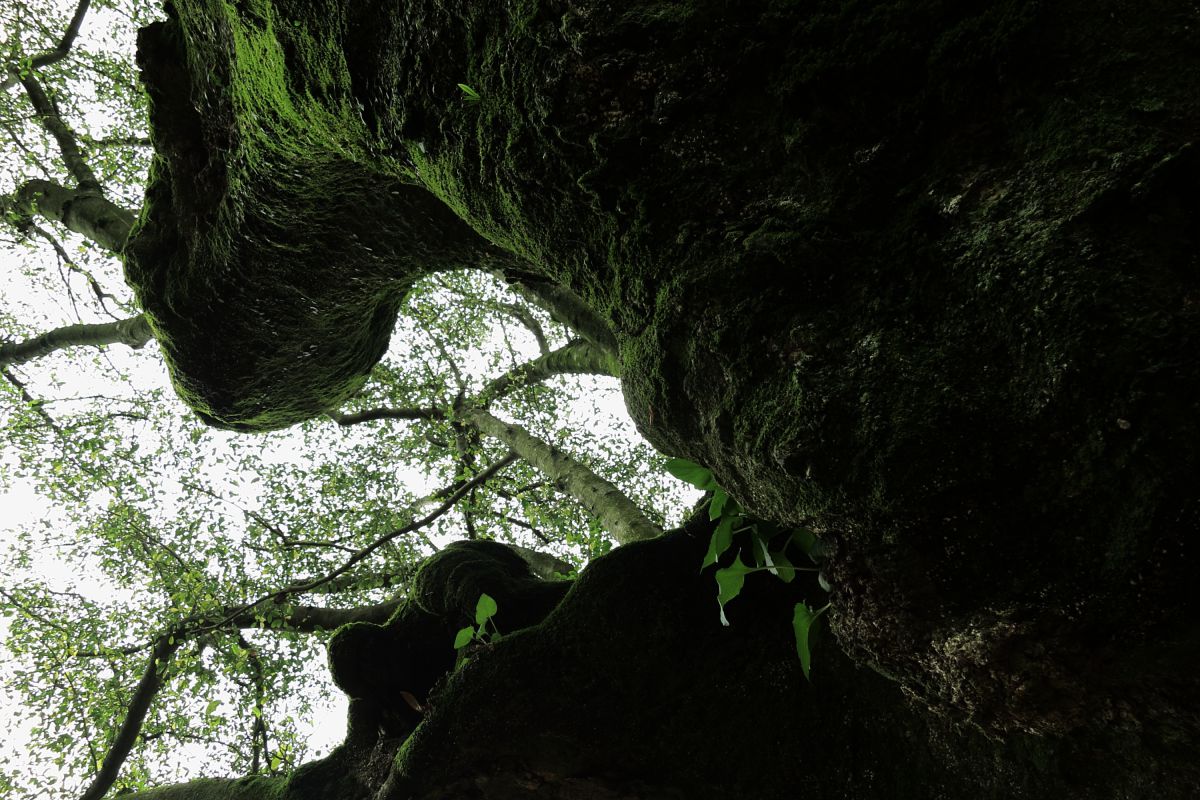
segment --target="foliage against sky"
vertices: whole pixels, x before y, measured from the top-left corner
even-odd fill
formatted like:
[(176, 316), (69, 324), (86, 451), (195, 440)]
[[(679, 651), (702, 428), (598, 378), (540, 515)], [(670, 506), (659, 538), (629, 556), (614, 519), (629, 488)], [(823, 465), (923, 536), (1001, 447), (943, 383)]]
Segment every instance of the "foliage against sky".
[[(464, 537), (496, 538), (548, 552), (577, 568), (614, 544), (604, 521), (582, 507), (555, 481), (454, 415), (494, 389), (493, 379), (509, 373), (507, 391), (487, 408), (617, 486), (656, 525), (678, 521), (686, 496), (622, 413), (615, 378), (565, 375), (528, 383), (520, 365), (571, 344), (574, 334), (488, 276), (450, 273), (423, 282), (410, 296), (389, 352), (362, 396), (341, 411), (343, 423), (370, 409), (434, 410), (420, 419), (379, 419), (350, 426), (326, 417), (281, 433), (248, 436), (206, 429), (174, 396), (155, 345), (65, 348), (39, 359), (3, 367), (0, 383), (0, 499), (37, 494), (40, 518), (19, 527), (0, 515), (0, 620), (3, 686), (12, 709), (8, 750), (0, 750), (0, 795), (16, 798), (80, 796), (109, 754), (156, 642), (169, 651), (156, 695), (113, 791), (211, 775), (286, 770), (314, 755), (306, 747), (313, 709), (332, 691), (324, 665), (323, 630), (293, 630), (298, 608), (362, 609), (401, 596), (415, 562), (445, 542)], [(93, 2), (67, 57), (32, 72), (71, 130), (109, 200), (136, 212), (151, 154), (133, 57), (135, 31), (158, 14), (151, 2)], [(0, 345), (77, 323), (107, 323), (138, 314), (114, 254), (50, 221), (6, 207), (6, 224), (0, 227)], [(0, 96), (0, 196), (9, 197), (31, 178), (72, 185), (58, 144), (16, 80)], [(73, 3), (21, 0), (0, 7), (5, 67), (16, 78), (61, 38), (77, 8)], [(455, 506), (420, 529), (385, 539), (438, 507), (458, 490)], [(348, 569), (309, 591), (283, 591), (349, 565)]]

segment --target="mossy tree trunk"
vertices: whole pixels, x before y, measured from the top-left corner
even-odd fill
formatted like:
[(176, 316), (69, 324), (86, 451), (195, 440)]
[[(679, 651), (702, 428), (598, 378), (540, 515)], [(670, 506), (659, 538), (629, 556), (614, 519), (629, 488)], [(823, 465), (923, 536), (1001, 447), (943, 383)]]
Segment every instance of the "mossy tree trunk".
[[(712, 742), (744, 736), (780, 757), (733, 753), (729, 786), (783, 758), (788, 791), (819, 773), (826, 797), (950, 796), (1000, 763), (989, 796), (1139, 797), (1153, 784), (1160, 796), (1182, 796), (1197, 780), (1200, 632), (1193, 582), (1200, 560), (1200, 360), (1200, 210), (1196, 132), (1200, 127), (1200, 10), (1177, 3), (892, 0), (884, 3), (688, 2), (360, 3), (181, 0), (170, 22), (146, 30), (141, 47), (159, 157), (140, 227), (128, 249), (129, 271), (185, 397), (211, 422), (237, 428), (270, 428), (325, 411), (354, 391), (385, 345), (404, 288), (420, 273), (462, 267), (501, 269), (533, 286), (562, 288), (608, 326), (588, 338), (615, 342), (627, 404), (643, 433), (664, 451), (703, 463), (745, 508), (771, 522), (811, 524), (827, 544), (836, 640), (825, 688), (809, 689), (755, 643), (710, 663), (665, 628), (684, 584), (620, 560), (640, 580), (571, 594), (601, 642), (624, 642), (627, 658), (603, 670), (576, 633), (562, 639), (552, 625), (512, 639), (513, 666), (568, 675), (588, 692), (505, 683), (468, 669), (449, 683), (450, 698), (406, 745), (394, 785), (433, 798), (430, 774), (460, 780), (454, 766), (521, 760), (547, 714), (598, 714), (595, 752), (635, 766), (574, 796), (671, 796), (706, 746), (624, 762), (613, 730), (671, 715)], [(782, 675), (783, 734), (773, 745), (760, 737), (763, 718), (710, 717), (710, 696), (688, 692), (739, 662), (721, 703), (769, 703), (770, 675)], [(518, 764), (511, 786), (599, 772), (595, 762), (564, 755), (586, 741), (560, 727), (563, 755)], [(862, 778), (864, 758), (899, 786), (905, 758), (938, 777), (900, 792)], [(978, 729), (939, 761), (928, 742), (947, 740), (937, 714)], [(642, 634), (627, 612), (606, 624), (590, 615), (621, 599), (650, 617)], [(642, 648), (696, 681), (672, 682), (632, 656)], [(664, 679), (656, 696), (620, 679), (641, 670)], [(823, 752), (811, 728), (839, 730), (846, 747)], [(677, 575), (695, 575), (694, 553), (680, 546)], [(806, 745), (824, 753), (823, 765), (801, 770)], [(784, 796), (785, 785), (763, 785), (758, 796)], [(873, 723), (869, 704), (902, 733)], [(213, 359), (237, 340), (238, 359)]]

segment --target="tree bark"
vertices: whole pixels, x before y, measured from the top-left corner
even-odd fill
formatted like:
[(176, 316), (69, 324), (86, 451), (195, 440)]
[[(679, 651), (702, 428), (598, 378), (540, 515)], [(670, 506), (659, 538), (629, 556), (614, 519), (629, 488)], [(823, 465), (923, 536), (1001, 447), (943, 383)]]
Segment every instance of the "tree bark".
[[(795, 726), (785, 736), (834, 760), (828, 783), (793, 768), (786, 783), (742, 796), (777, 796), (807, 785), (839, 797), (906, 796), (865, 780), (852, 752), (884, 763), (899, 753), (933, 778), (914, 786), (889, 762), (887, 775), (911, 796), (962, 795), (997, 762), (1005, 766), (992, 795), (1135, 797), (1146, 788), (1181, 798), (1197, 784), (1193, 754), (1200, 739), (1200, 608), (1192, 585), (1200, 564), (1200, 383), (1198, 303), (1200, 71), (1196, 8), (1159, 0), (1135, 9), (1120, 0), (970, 4), (900, 0), (863, 4), (579, 2), (462, 5), (416, 0), (393, 12), (371, 4), (256, 2), (244, 9), (178, 0), (177, 17), (142, 39), (157, 147), (163, 157), (130, 268), (187, 398), (214, 422), (263, 429), (325, 411), (349, 393), (379, 354), (405, 282), (430, 270), (479, 263), (571, 292), (614, 338), (628, 409), (653, 445), (706, 466), (745, 510), (779, 525), (809, 524), (823, 540), (837, 645), (923, 704), (893, 734), (856, 709), (827, 753)], [(740, 770), (790, 746), (755, 738), (770, 721), (741, 717), (735, 734), (690, 686), (741, 661), (705, 656), (673, 637), (665, 617), (635, 637), (632, 617), (661, 597), (618, 587), (649, 604), (579, 626), (607, 647), (628, 633), (633, 651), (666, 636), (684, 654), (669, 693), (619, 690), (637, 675), (632, 656), (606, 664), (576, 638), (522, 638), (537, 654), (576, 654), (580, 662), (541, 661), (602, 697), (512, 692), (470, 668), (448, 683), (457, 693), (406, 752), (402, 778), (415, 796), (438, 796), (438, 773), (466, 793), (482, 773), (455, 772), (453, 764), (497, 766), (473, 745), (519, 727), (531, 737), (499, 736), (515, 748), (554, 747), (524, 714), (581, 716), (611, 733), (682, 704), (690, 714), (673, 728), (694, 750), (654, 755), (643, 769), (724, 757), (695, 739), (758, 742), (728, 758)], [(939, 767), (929, 736), (952, 742), (936, 714), (988, 732)], [(553, 756), (511, 781), (563, 782), (579, 762)], [(836, 697), (869, 697), (890, 721), (901, 696), (864, 681)], [(580, 732), (563, 751), (626, 756), (615, 733), (592, 749)], [(252, 342), (238, 363), (213, 363), (225, 335)], [(792, 673), (783, 680), (791, 713), (813, 701)], [(813, 728), (842, 725), (836, 707), (814, 705)], [(720, 694), (728, 704), (774, 705), (770, 694)], [(747, 673), (738, 685), (771, 686), (771, 670)], [(455, 83), (471, 85), (479, 100), (457, 101)]]

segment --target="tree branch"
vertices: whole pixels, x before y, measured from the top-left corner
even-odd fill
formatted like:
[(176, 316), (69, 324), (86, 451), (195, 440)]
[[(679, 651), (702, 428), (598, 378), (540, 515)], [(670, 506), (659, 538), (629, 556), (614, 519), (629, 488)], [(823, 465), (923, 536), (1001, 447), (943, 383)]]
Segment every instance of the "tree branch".
[(150, 327), (142, 315), (108, 323), (69, 325), (57, 328), (24, 341), (0, 343), (0, 368), (18, 365), (50, 354), (63, 349), (82, 346), (97, 347), (115, 344), (121, 344), (137, 349), (145, 345), (152, 337)]
[[(51, 50), (43, 52), (31, 58), (28, 69), (38, 69), (50, 65), (64, 58), (70, 50), (80, 30), (82, 23), (90, 5), (90, 0), (80, 0), (64, 34), (56, 47)], [(8, 75), (0, 85), (0, 90), (6, 90), (21, 80), (21, 70), (19, 66), (10, 65), (8, 69)]]
[(518, 455), (559, 485), (597, 518), (620, 544), (661, 536), (662, 529), (650, 522), (636, 505), (614, 485), (596, 474), (580, 462), (560, 450), (537, 438), (518, 425), (504, 422), (481, 409), (464, 409), (461, 418), (478, 429), (482, 433), (504, 442)]
[(550, 354), (550, 347), (543, 328), (536, 318), (527, 307), (514, 303), (497, 303), (496, 308), (506, 313), (515, 319), (528, 329), (534, 337), (539, 348), (539, 352), (544, 356)]
[(61, 435), (63, 432), (61, 428), (42, 406), (41, 402), (29, 393), (24, 383), (17, 378), (4, 366), (0, 364), (0, 375), (11, 385), (16, 388), (22, 401), (32, 410), (43, 419), (52, 430)]
[(571, 329), (594, 345), (612, 361), (608, 374), (619, 375), (618, 350), (616, 340), (608, 323), (583, 302), (581, 298), (568, 288), (527, 276), (522, 273), (501, 270), (495, 272), (511, 289), (526, 301), (547, 311), (555, 321)]
[(21, 218), (29, 218), (36, 215), (61, 223), (70, 230), (80, 234), (115, 254), (121, 253), (135, 220), (134, 214), (108, 200), (96, 192), (82, 188), (73, 190), (49, 180), (35, 179), (24, 183), (8, 200), (6, 205)]
[(164, 673), (170, 660), (184, 641), (169, 633), (159, 637), (153, 645), (149, 662), (126, 710), (125, 718), (112, 743), (96, 776), (81, 796), (80, 800), (101, 800), (111, 787), (118, 776), (121, 768), (135, 744), (153, 700), (162, 686)]
[(509, 453), (452, 492), (442, 504), (423, 518), (383, 535), (351, 557), (339, 567), (323, 576), (305, 583), (295, 584), (239, 607), (231, 614), (217, 622), (194, 632), (200, 633), (221, 628), (244, 614), (253, 615), (252, 610), (266, 603), (283, 603), (289, 595), (306, 593), (347, 573), (352, 568), (386, 544), (401, 536), (423, 528), (447, 512), (472, 489), (483, 484), (517, 458), (516, 453)]
[(331, 412), (328, 416), (340, 425), (346, 427), (365, 422), (383, 419), (415, 420), (420, 419), (443, 419), (448, 415), (440, 409), (430, 407), (426, 408), (417, 408), (378, 408), (350, 414)]
[(576, 340), (556, 350), (547, 353), (520, 366), (489, 382), (474, 401), (479, 406), (486, 407), (505, 394), (519, 387), (541, 382), (556, 375), (573, 374), (594, 374), (614, 376), (612, 368), (612, 359), (593, 344), (584, 340)]
[(88, 164), (79, 146), (77, 135), (62, 119), (55, 105), (31, 71), (24, 74), (20, 79), (43, 127), (50, 133), (57, 143), (65, 165), (82, 190), (98, 193), (102, 190), (99, 180)]

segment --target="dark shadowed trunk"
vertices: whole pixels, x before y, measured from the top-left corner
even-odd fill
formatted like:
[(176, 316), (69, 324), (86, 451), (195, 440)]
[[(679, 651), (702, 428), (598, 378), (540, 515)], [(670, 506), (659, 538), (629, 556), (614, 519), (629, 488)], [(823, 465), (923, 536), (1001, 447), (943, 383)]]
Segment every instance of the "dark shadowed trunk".
[(383, 350), (406, 285), (428, 271), (466, 267), (502, 270), (532, 287), (557, 287), (609, 327), (588, 337), (615, 342), (626, 401), (642, 432), (661, 450), (703, 463), (743, 506), (766, 521), (811, 525), (823, 540), (834, 611), (812, 687), (805, 682), (775, 615), (793, 600), (764, 588), (728, 630), (717, 624), (710, 580), (696, 574), (705, 541), (695, 531), (621, 549), (592, 566), (550, 618), (474, 659), (445, 684), (384, 782), (383, 797), (1019, 797), (1185, 797), (1200, 781), (1200, 629), (1194, 581), (1200, 532), (1200, 326), (1200, 159), (1193, 141), (1200, 126), (1200, 9), (1180, 3), (1097, 2), (655, 2), (371, 3), (180, 0), (170, 21), (145, 30), (140, 48), (159, 155), (141, 224), (127, 250), (130, 275), (185, 397), (209, 422), (242, 429), (274, 428), (330, 409), (355, 390)]

